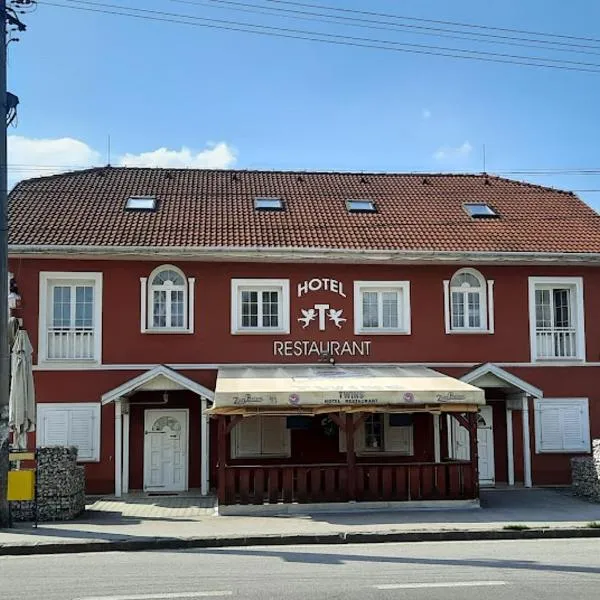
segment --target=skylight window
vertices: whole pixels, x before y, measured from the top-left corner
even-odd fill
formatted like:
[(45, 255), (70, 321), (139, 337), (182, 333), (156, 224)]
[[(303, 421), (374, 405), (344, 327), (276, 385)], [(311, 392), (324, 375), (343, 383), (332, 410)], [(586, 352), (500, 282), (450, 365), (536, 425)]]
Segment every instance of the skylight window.
[(156, 197), (152, 196), (132, 196), (127, 199), (126, 206), (126, 210), (135, 211), (156, 211)]
[(493, 208), (488, 205), (484, 203), (465, 203), (463, 206), (469, 216), (476, 218), (492, 218), (500, 216)]
[(264, 210), (279, 211), (284, 209), (283, 202), (282, 198), (274, 197), (256, 197), (254, 200), (254, 206), (256, 210)]
[(372, 200), (364, 199), (350, 199), (346, 201), (348, 212), (376, 212), (376, 208), (375, 204)]

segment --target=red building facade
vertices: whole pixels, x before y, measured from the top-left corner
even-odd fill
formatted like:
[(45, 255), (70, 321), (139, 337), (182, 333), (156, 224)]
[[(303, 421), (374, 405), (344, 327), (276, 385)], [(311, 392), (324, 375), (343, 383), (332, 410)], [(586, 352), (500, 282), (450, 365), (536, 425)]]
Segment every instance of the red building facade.
[[(12, 194), (10, 268), (22, 299), (12, 315), (20, 318), (34, 345), (35, 384), (39, 412), (36, 444), (77, 444), (90, 493), (218, 491), (221, 504), (362, 500), (472, 500), (479, 485), (552, 485), (570, 482), (570, 457), (589, 451), (591, 438), (600, 437), (600, 334), (594, 310), (600, 302), (600, 223), (591, 209), (569, 194), (489, 177), (450, 177), (374, 176), (313, 174), (174, 172), (169, 179), (161, 170), (107, 169), (20, 183)], [(563, 210), (562, 225), (540, 219), (541, 212)], [(152, 208), (126, 208), (131, 197)], [(320, 388), (307, 401), (306, 380)], [(281, 204), (261, 210), (257, 198)], [(374, 382), (363, 389), (349, 378)], [(245, 185), (233, 198), (228, 186)], [(347, 200), (359, 197), (361, 203), (355, 211)], [(286, 408), (276, 405), (280, 393), (286, 397)], [(229, 382), (240, 394), (227, 395)], [(48, 200), (61, 197), (62, 209)]]

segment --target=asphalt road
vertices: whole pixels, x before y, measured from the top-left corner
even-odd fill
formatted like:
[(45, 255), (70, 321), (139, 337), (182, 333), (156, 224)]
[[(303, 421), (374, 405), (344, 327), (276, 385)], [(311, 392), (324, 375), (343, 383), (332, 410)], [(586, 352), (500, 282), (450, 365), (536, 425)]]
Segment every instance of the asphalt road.
[(542, 599), (597, 600), (600, 596), (600, 539), (578, 540), (554, 540), (430, 543), (230, 548), (165, 552), (83, 554), (21, 557), (0, 557), (0, 598), (10, 600), (191, 600), (201, 598), (308, 600), (333, 599), (356, 600), (372, 599), (461, 600), (525, 600)]

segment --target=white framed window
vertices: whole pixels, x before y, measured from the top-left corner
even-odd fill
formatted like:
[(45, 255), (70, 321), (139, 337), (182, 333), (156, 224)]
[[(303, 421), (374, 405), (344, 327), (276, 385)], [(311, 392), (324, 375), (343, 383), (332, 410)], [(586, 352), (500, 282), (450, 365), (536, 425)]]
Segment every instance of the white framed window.
[(75, 446), (78, 450), (78, 461), (85, 462), (98, 462), (100, 458), (100, 445), (101, 407), (100, 403), (40, 403), (37, 407), (38, 414), (36, 432), (37, 446)]
[(464, 268), (457, 271), (450, 280), (444, 280), (443, 284), (444, 292), (444, 305), (445, 329), (447, 334), (458, 333), (494, 333), (493, 294), (494, 281), (485, 279), (479, 271), (471, 268)]
[(289, 334), (290, 330), (289, 301), (289, 280), (279, 279), (232, 279), (231, 286), (232, 301), (231, 312), (231, 334), (259, 334), (280, 333)]
[[(362, 456), (385, 454), (412, 456), (414, 452), (413, 429), (413, 416), (409, 414), (372, 413), (367, 415), (355, 434), (355, 450), (357, 455)], [(346, 452), (346, 433), (340, 429), (339, 436), (339, 446), (340, 452)]]
[(194, 308), (195, 278), (187, 278), (179, 268), (173, 265), (162, 265), (153, 270), (148, 278), (141, 278), (141, 333), (194, 333)]
[(373, 334), (410, 334), (411, 330), (410, 305), (410, 283), (406, 281), (354, 281), (354, 327), (356, 335)]
[(582, 277), (529, 277), (529, 306), (531, 357), (532, 361), (545, 360), (585, 360), (585, 341), (583, 283)]
[(232, 431), (231, 438), (231, 458), (262, 457), (287, 457), (291, 456), (290, 431), (287, 427), (286, 417), (270, 416), (258, 416), (254, 417), (247, 417), (236, 424)]
[(561, 453), (590, 452), (590, 446), (589, 403), (587, 398), (567, 398), (563, 399), (551, 398), (535, 399), (534, 403), (535, 417), (535, 439), (536, 453)]
[(101, 363), (102, 301), (102, 273), (90, 272), (40, 272), (39, 354), (37, 362), (71, 362), (75, 363), (86, 362)]

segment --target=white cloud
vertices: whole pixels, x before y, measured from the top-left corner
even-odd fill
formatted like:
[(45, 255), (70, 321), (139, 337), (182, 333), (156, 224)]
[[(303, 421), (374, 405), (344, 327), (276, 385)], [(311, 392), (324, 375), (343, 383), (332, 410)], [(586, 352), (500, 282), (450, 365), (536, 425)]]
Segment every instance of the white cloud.
[(428, 109), (423, 109), (422, 113), (422, 117), (425, 121), (426, 120), (430, 119), (432, 114), (430, 110)]
[[(62, 172), (81, 169), (106, 164), (106, 158), (100, 153), (81, 140), (68, 137), (52, 139), (33, 138), (11, 135), (8, 139), (8, 177), (11, 188), (18, 180), (50, 175)], [(114, 164), (121, 166), (143, 167), (200, 168), (220, 169), (232, 167), (237, 161), (236, 151), (225, 142), (207, 144), (206, 149), (196, 152), (184, 147), (178, 151), (163, 147), (153, 151), (136, 154), (129, 153), (117, 158)]]
[(234, 149), (224, 142), (209, 144), (206, 149), (195, 153), (187, 147), (182, 147), (180, 151), (170, 150), (164, 147), (153, 151), (136, 154), (125, 154), (120, 160), (119, 165), (132, 167), (195, 168), (224, 169), (231, 167), (236, 163), (237, 157)]
[(82, 141), (67, 137), (55, 139), (30, 138), (14, 135), (8, 135), (8, 167), (9, 182), (13, 183), (20, 179), (42, 176), (84, 167), (98, 165), (101, 157), (99, 153)]
[(468, 157), (473, 149), (471, 145), (467, 140), (463, 144), (457, 147), (453, 147), (445, 146), (440, 148), (433, 154), (433, 158), (440, 161), (453, 160)]

